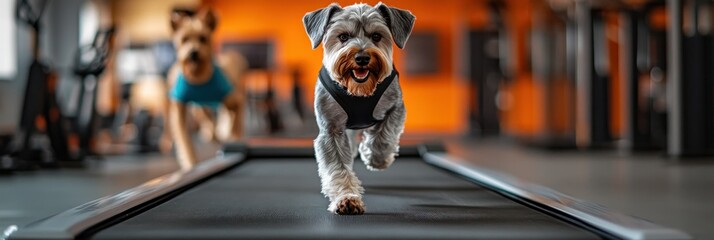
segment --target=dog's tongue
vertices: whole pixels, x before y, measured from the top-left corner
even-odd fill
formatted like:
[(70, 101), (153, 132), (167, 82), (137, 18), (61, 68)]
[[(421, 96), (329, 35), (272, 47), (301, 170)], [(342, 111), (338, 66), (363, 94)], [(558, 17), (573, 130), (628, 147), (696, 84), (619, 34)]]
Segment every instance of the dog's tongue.
[(366, 78), (369, 72), (367, 69), (357, 69), (353, 70), (353, 75), (354, 73), (355, 78), (359, 79), (363, 79)]

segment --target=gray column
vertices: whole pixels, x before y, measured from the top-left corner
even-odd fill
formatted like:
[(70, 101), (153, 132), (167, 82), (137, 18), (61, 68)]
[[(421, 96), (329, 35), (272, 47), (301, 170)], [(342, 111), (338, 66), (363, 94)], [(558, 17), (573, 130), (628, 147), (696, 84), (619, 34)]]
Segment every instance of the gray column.
[(669, 17), (668, 30), (667, 35), (668, 39), (668, 71), (667, 82), (668, 122), (668, 136), (667, 153), (671, 156), (678, 156), (682, 154), (682, 95), (682, 71), (681, 67), (682, 53), (682, 4), (681, 0), (667, 0), (667, 9)]

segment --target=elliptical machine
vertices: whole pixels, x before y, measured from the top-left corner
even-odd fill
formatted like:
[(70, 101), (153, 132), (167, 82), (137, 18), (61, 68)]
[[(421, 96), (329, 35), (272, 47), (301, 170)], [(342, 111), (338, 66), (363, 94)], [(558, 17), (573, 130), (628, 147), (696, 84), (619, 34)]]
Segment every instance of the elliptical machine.
[(96, 109), (98, 81), (105, 68), (110, 55), (111, 50), (109, 46), (115, 32), (115, 27), (113, 26), (106, 29), (102, 29), (97, 32), (92, 43), (86, 46), (81, 46), (76, 53), (74, 60), (73, 72), (79, 77), (79, 85), (80, 87), (79, 96), (74, 104), (78, 106), (76, 115), (73, 120), (76, 137), (78, 141), (79, 146), (76, 158), (82, 159), (89, 155), (94, 153), (91, 150), (91, 141), (97, 129), (97, 113)]
[(40, 20), (48, 1), (39, 1), (36, 9), (26, 0), (19, 0), (16, 6), (16, 19), (27, 24), (31, 28), (32, 50), (32, 62), (29, 69), (23, 102), (23, 106), (19, 126), (19, 130), (14, 137), (15, 141), (8, 156), (3, 156), (0, 171), (25, 170), (32, 170), (44, 166), (52, 165), (44, 156), (42, 149), (34, 148), (32, 144), (33, 135), (44, 127), (53, 149), (53, 158), (70, 160), (66, 145), (66, 139), (61, 128), (50, 126), (62, 121), (61, 113), (58, 108), (54, 93), (57, 85), (57, 76), (48, 65), (40, 60), (40, 46), (39, 39), (41, 31)]
[[(39, 40), (41, 31), (40, 20), (46, 6), (47, 0), (38, 1), (38, 7), (34, 8), (27, 0), (19, 0), (16, 6), (16, 16), (19, 21), (27, 24), (32, 29), (33, 53), (25, 91), (19, 129), (16, 133), (8, 155), (0, 157), (0, 173), (33, 170), (43, 167), (76, 167), (83, 166), (83, 160), (90, 152), (90, 142), (93, 132), (96, 113), (96, 93), (98, 77), (102, 72), (109, 56), (108, 41), (114, 33), (114, 28), (98, 32), (93, 43), (89, 46), (80, 48), (75, 58), (74, 73), (80, 77), (81, 91), (76, 103), (79, 108), (77, 115), (73, 120), (65, 116), (57, 102), (58, 76), (49, 66), (40, 59), (40, 47)], [(50, 149), (36, 147), (34, 143), (35, 136), (43, 131), (49, 141)], [(70, 137), (78, 140), (74, 147), (69, 141)], [(95, 80), (88, 80), (90, 76)], [(68, 129), (71, 134), (67, 134)]]

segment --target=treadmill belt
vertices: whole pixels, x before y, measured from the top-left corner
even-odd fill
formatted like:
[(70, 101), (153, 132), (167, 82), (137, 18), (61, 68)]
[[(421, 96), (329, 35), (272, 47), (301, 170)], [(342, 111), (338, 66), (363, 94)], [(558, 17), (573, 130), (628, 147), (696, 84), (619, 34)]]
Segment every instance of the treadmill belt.
[(375, 172), (367, 171), (361, 162), (355, 161), (355, 170), (365, 189), (366, 214), (357, 216), (338, 216), (326, 211), (328, 200), (321, 195), (315, 159), (300, 159), (253, 159), (218, 176), (214, 177), (163, 203), (138, 215), (96, 233), (92, 238), (97, 239), (335, 239), (489, 239), (501, 238), (522, 239), (598, 239), (597, 235), (527, 207), (463, 179), (434, 167), (417, 158), (399, 158), (387, 171)]

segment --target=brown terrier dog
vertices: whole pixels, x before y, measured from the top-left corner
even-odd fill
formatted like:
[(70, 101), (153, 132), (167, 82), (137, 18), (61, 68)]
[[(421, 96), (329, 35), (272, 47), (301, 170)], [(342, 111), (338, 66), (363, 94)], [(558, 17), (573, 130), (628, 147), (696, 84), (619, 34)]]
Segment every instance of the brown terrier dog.
[[(177, 61), (168, 74), (169, 82), (168, 87), (171, 100), (168, 107), (168, 124), (175, 143), (179, 164), (183, 170), (190, 169), (197, 161), (192, 140), (186, 126), (186, 116), (188, 104), (201, 106), (198, 110), (192, 112), (200, 126), (203, 135), (215, 141), (234, 140), (242, 135), (244, 96), (244, 88), (240, 78), (247, 68), (246, 61), (239, 54), (231, 53), (221, 54), (214, 60), (211, 36), (217, 25), (217, 19), (213, 11), (209, 9), (203, 9), (194, 15), (189, 12), (173, 12), (171, 19), (171, 24), (173, 31), (173, 41), (177, 51)], [(218, 118), (214, 117), (213, 110), (218, 110)]]

